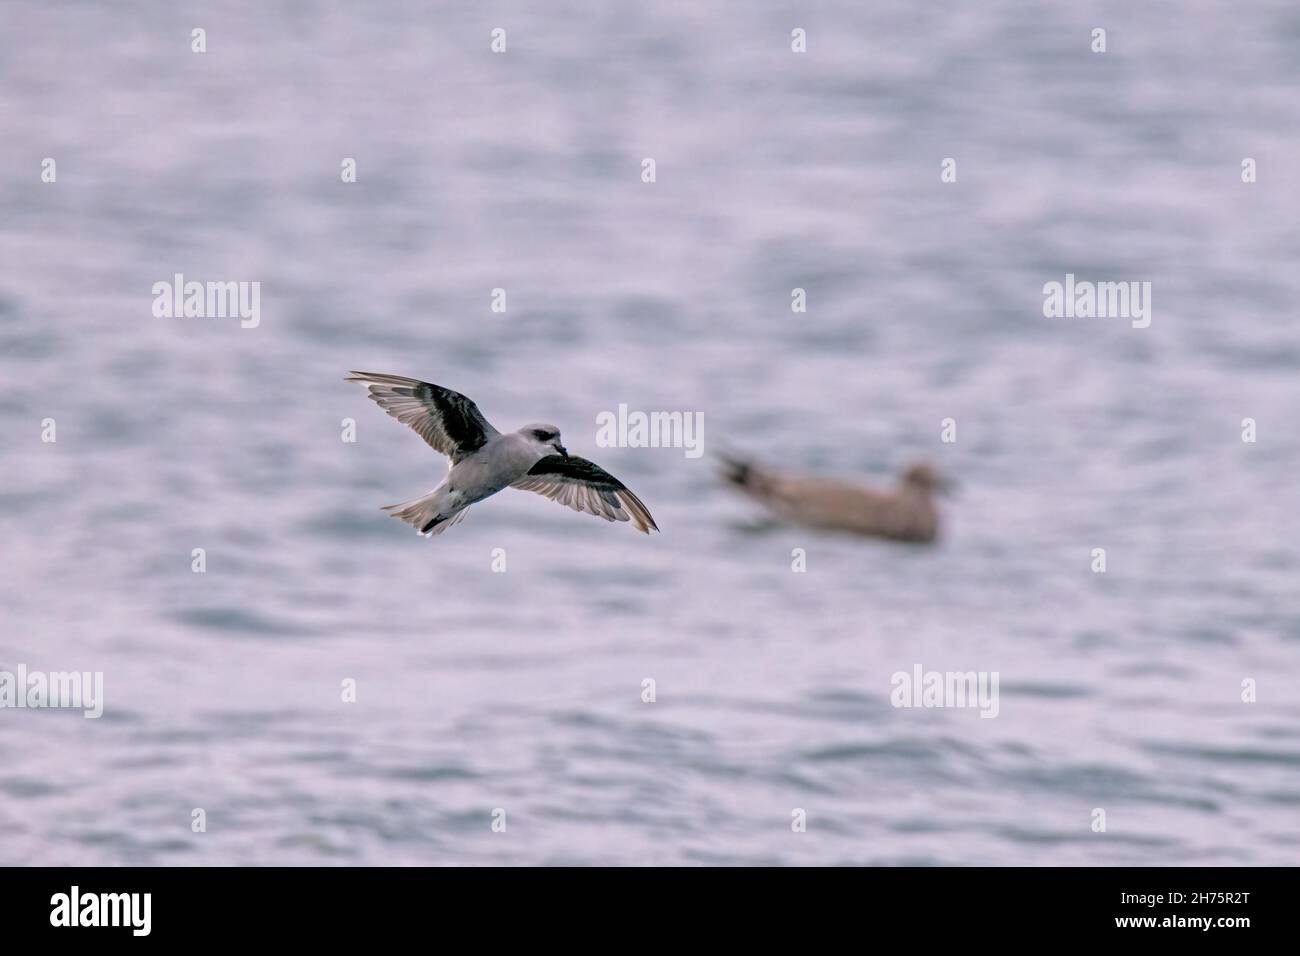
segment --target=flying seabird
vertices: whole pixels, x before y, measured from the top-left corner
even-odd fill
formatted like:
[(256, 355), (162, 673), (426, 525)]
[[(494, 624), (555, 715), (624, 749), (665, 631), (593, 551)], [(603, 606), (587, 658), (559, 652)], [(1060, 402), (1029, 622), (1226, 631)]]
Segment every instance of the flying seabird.
[(391, 416), (414, 429), (433, 449), (451, 459), (447, 478), (433, 490), (416, 499), (382, 509), (414, 526), (423, 536), (436, 535), (462, 520), (469, 506), (509, 486), (540, 494), (569, 507), (613, 521), (632, 521), (637, 530), (648, 534), (651, 529), (659, 530), (644, 503), (619, 480), (589, 460), (567, 454), (556, 426), (536, 422), (504, 435), (490, 424), (471, 399), (447, 388), (403, 376), (352, 371), (346, 380), (367, 384), (370, 397)]
[(947, 485), (930, 464), (913, 464), (900, 475), (897, 487), (890, 491), (876, 490), (837, 480), (778, 471), (728, 455), (722, 457), (723, 477), (745, 493), (763, 504), (780, 518), (816, 528), (838, 530), (908, 542), (931, 542), (937, 537), (938, 515), (931, 494)]

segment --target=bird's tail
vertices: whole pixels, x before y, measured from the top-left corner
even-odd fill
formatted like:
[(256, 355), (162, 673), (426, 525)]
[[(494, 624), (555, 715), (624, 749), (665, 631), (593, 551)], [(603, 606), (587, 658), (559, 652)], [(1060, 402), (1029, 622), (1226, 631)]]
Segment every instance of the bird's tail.
[(445, 502), (441, 487), (423, 496), (404, 503), (384, 506), (383, 510), (388, 511), (390, 515), (414, 526), (421, 535), (428, 536), (439, 534), (464, 519), (467, 509), (463, 508), (451, 514), (442, 514), (441, 505)]
[(752, 495), (761, 496), (768, 490), (768, 480), (762, 468), (750, 461), (730, 452), (722, 452), (718, 457), (721, 467), (721, 476), (727, 481)]

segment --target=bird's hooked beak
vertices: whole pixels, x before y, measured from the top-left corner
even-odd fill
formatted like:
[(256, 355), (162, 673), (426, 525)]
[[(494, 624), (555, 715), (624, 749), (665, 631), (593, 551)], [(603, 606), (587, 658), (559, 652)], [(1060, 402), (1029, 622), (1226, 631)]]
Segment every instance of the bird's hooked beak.
[(569, 456), (565, 447), (558, 442), (553, 442), (552, 446), (560, 456), (567, 459)]

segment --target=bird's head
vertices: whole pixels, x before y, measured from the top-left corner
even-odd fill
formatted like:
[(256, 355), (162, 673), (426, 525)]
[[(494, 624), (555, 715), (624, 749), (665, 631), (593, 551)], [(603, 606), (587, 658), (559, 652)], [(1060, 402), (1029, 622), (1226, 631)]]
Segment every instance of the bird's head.
[(929, 493), (937, 491), (944, 492), (951, 490), (953, 484), (938, 472), (933, 466), (927, 463), (920, 463), (909, 466), (902, 476), (902, 481), (905, 486)]
[(568, 454), (562, 443), (559, 429), (553, 425), (542, 423), (535, 423), (523, 427), (519, 431), (522, 435), (535, 445), (540, 454), (546, 456), (554, 454), (567, 458)]

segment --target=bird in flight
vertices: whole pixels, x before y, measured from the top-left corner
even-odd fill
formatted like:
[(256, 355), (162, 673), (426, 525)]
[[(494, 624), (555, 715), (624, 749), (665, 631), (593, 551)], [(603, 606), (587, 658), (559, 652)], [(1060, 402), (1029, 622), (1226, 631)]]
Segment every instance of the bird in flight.
[(780, 471), (732, 456), (722, 456), (723, 477), (747, 495), (763, 504), (779, 518), (816, 528), (842, 531), (906, 542), (925, 543), (934, 541), (938, 534), (939, 516), (932, 498), (933, 491), (946, 489), (949, 485), (930, 464), (913, 464), (900, 475), (896, 488), (886, 491), (815, 476)]
[(462, 520), (469, 506), (507, 487), (535, 492), (571, 508), (613, 521), (631, 521), (640, 532), (659, 531), (645, 504), (619, 480), (589, 460), (569, 455), (561, 441), (558, 427), (538, 422), (504, 434), (491, 425), (471, 399), (447, 388), (403, 376), (352, 371), (347, 379), (368, 386), (369, 396), (389, 415), (412, 428), (436, 451), (450, 458), (449, 474), (433, 491), (407, 502), (383, 507), (394, 516), (414, 526), (422, 536), (437, 535)]

